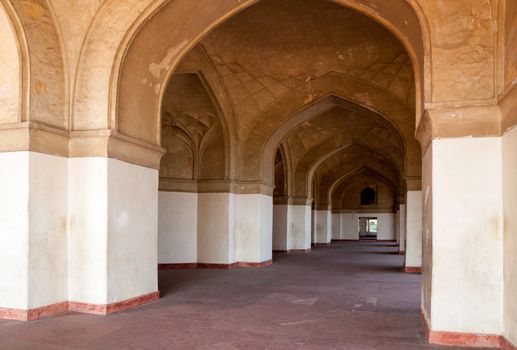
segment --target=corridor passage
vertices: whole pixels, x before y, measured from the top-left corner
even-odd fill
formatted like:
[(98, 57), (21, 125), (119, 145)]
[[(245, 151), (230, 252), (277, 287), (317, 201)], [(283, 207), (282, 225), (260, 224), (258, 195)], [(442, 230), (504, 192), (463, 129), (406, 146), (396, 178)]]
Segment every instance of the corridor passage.
[(157, 302), (106, 317), (71, 313), (53, 318), (30, 322), (0, 320), (0, 349), (283, 349), (454, 349), (456, 348), (427, 345), (419, 317), (420, 293), (420, 275), (402, 273), (403, 256), (399, 256), (393, 243), (369, 242), (335, 242), (330, 245), (316, 248), (310, 253), (274, 254), (274, 265), (259, 269), (208, 270), (167, 270), (159, 272), (161, 299)]

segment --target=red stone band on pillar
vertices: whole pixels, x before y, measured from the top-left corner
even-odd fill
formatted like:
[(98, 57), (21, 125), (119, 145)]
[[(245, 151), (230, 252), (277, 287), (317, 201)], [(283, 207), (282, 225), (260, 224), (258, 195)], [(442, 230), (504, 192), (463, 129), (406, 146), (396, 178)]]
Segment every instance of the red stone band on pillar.
[(463, 346), (476, 347), (484, 347), (501, 348), (505, 350), (517, 350), (517, 347), (509, 342), (504, 336), (499, 335), (485, 334), (465, 333), (457, 332), (435, 331), (430, 330), (426, 319), (421, 312), (420, 316), (426, 336), (430, 344)]
[(159, 300), (159, 291), (151, 293), (133, 298), (127, 299), (122, 301), (109, 304), (97, 304), (77, 302), (68, 302), (68, 310), (74, 312), (87, 313), (105, 315), (121, 311), (138, 306), (154, 301)]
[(51, 304), (49, 305), (27, 310), (6, 308), (0, 308), (0, 319), (16, 320), (23, 321), (28, 321), (35, 320), (43, 318), (50, 317), (65, 313), (68, 311), (67, 306), (67, 302), (61, 302), (59, 303)]
[(263, 267), (271, 265), (273, 262), (271, 259), (266, 261), (260, 262), (237, 262), (229, 264), (209, 263), (180, 263), (162, 264), (158, 264), (158, 270), (183, 269), (197, 269), (195, 268), (204, 269), (231, 269), (239, 267), (244, 268), (254, 267), (255, 268)]
[(419, 274), (422, 273), (422, 267), (407, 266), (404, 268), (404, 272), (409, 273), (415, 273)]

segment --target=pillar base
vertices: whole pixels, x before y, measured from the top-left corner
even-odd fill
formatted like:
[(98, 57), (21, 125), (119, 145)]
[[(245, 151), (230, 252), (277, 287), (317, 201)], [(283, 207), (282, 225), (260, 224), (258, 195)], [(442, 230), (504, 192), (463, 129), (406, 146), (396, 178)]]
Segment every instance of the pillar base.
[(310, 247), (309, 249), (298, 249), (280, 250), (273, 250), (273, 253), (288, 253), (286, 254), (293, 253), (307, 253), (311, 252), (311, 251)]
[(457, 346), (472, 347), (478, 347), (501, 348), (505, 350), (516, 350), (517, 348), (501, 335), (500, 335), (469, 333), (456, 332), (438, 331), (434, 331), (430, 330), (427, 321), (421, 312), (420, 316), (424, 329), (424, 330), (430, 344)]
[(67, 301), (63, 302), (52, 304), (45, 306), (27, 310), (6, 308), (0, 308), (0, 319), (14, 320), (23, 321), (30, 321), (50, 317), (56, 316), (60, 314), (66, 313), (68, 310)]
[(77, 302), (68, 302), (68, 311), (84, 313), (103, 315), (107, 315), (112, 313), (119, 312), (125, 310), (155, 301), (159, 299), (159, 291), (158, 291), (136, 297), (113, 303), (109, 304), (97, 304)]
[(268, 266), (272, 264), (272, 259), (261, 262), (237, 262), (228, 264), (210, 263), (161, 263), (157, 265), (159, 270), (184, 269), (222, 269), (245, 268), (251, 268), (249, 267), (258, 268)]
[(422, 272), (422, 267), (409, 266), (405, 266), (404, 271), (406, 273), (412, 273), (421, 274)]
[(29, 321), (56, 316), (70, 312), (88, 313), (91, 314), (106, 315), (142, 305), (159, 299), (159, 291), (109, 304), (97, 304), (67, 301), (53, 304), (33, 309), (26, 310), (18, 309), (0, 308), (0, 319), (16, 320), (23, 321)]
[(159, 263), (158, 266), (158, 270), (162, 270), (181, 269), (193, 269), (198, 267), (198, 263)]

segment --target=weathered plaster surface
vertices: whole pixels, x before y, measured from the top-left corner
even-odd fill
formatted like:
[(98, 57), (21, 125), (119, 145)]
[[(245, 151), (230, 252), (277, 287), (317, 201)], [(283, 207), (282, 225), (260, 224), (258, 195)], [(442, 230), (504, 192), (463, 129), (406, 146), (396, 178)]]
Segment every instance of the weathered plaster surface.
[(290, 231), (290, 245), (291, 249), (298, 249), (303, 250), (310, 249), (312, 238), (312, 211), (310, 205), (289, 205), (288, 224), (288, 228)]
[(67, 177), (68, 159), (32, 152), (1, 153), (2, 167), (1, 178), (6, 187), (2, 187), (1, 234), (2, 260), (0, 292), (1, 307), (24, 309), (35, 308), (67, 300), (67, 215), (68, 208)]
[(272, 197), (260, 194), (238, 194), (237, 198), (234, 228), (236, 240), (236, 260), (240, 262), (264, 262), (272, 259), (272, 233), (273, 211), (273, 202)]
[(412, 267), (422, 267), (422, 191), (408, 191), (406, 195), (406, 246), (405, 265)]
[(517, 129), (513, 129), (502, 138), (502, 158), (503, 166), (502, 170), (503, 180), (504, 227), (504, 330), (504, 334), (506, 338), (514, 344), (517, 344), (517, 301), (515, 297), (515, 292), (517, 289), (517, 224), (516, 220), (517, 206), (517, 188), (515, 184), (515, 179), (517, 175), (517, 157), (516, 153), (517, 147)]
[(98, 304), (108, 304), (157, 291), (156, 265), (157, 261), (158, 199), (158, 174), (156, 170), (104, 158), (71, 158), (69, 174), (70, 212), (69, 269), (69, 300)]
[(434, 140), (432, 146), (432, 237), (427, 236), (426, 240), (432, 239), (432, 291), (430, 303), (430, 326), (432, 330), (492, 334), (501, 334), (503, 330), (503, 245), (502, 180), (501, 138), (466, 138), (464, 139)]
[(273, 229), (272, 233), (273, 237), (272, 242), (272, 246), (273, 250), (288, 251), (290, 248), (290, 230), (288, 230), (288, 211), (289, 207), (285, 204), (275, 204), (273, 207)]
[(171, 192), (159, 191), (158, 214), (158, 263), (190, 263), (197, 262), (197, 208), (198, 194), (185, 192)]
[(229, 193), (199, 193), (198, 198), (198, 209), (197, 213), (198, 221), (198, 239), (197, 244), (198, 262), (205, 263), (216, 263), (227, 264), (236, 262), (235, 249), (236, 240), (234, 228), (235, 226), (235, 215), (236, 195)]
[(29, 309), (29, 265), (28, 261), (29, 255), (29, 152), (12, 152), (0, 154), (1, 165), (0, 172), (0, 178), (2, 185), (0, 189), (0, 196), (3, 200), (0, 203), (1, 208), (0, 213), (0, 254), (0, 293), (1, 307), (23, 309)]

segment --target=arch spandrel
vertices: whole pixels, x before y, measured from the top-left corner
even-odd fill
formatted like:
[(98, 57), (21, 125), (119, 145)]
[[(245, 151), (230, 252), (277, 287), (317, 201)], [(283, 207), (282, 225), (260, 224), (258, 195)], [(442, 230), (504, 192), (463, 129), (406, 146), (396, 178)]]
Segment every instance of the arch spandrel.
[(1, 4), (9, 17), (16, 39), (21, 67), (19, 71), (20, 86), (19, 95), (20, 110), (18, 121), (33, 121), (62, 130), (67, 130), (69, 124), (67, 106), (68, 99), (67, 94), (68, 89), (62, 43), (52, 8), (48, 2), (44, 0), (36, 1), (15, 1), (11, 2), (3, 1)]
[[(22, 119), (22, 102), (24, 101), (23, 94), (24, 78), (22, 69), (24, 64), (19, 46), (24, 44), (20, 39), (16, 30), (14, 21), (18, 18), (13, 18), (14, 14), (12, 10), (8, 13), (6, 7), (0, 5), (0, 77), (3, 77), (0, 81), (0, 91), (2, 91), (0, 98), (0, 124), (20, 122)], [(18, 29), (21, 29), (18, 22)]]

